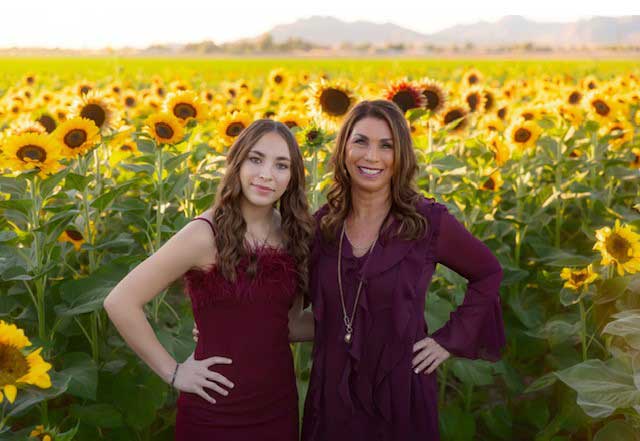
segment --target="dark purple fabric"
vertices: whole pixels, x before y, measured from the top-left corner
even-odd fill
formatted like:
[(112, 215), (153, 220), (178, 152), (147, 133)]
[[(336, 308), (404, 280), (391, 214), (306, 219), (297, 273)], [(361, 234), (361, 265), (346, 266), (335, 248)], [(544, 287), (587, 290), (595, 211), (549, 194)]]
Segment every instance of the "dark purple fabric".
[[(486, 245), (471, 235), (442, 204), (422, 198), (416, 208), (428, 221), (428, 231), (423, 239), (410, 241), (394, 238), (375, 246), (365, 274), (361, 274), (363, 258), (355, 258), (346, 239), (343, 251), (343, 281), (347, 311), (351, 313), (359, 278), (364, 276), (364, 283), (354, 322), (353, 341), (349, 347), (343, 340), (345, 334), (337, 283), (337, 243), (325, 241), (317, 230), (310, 265), (310, 294), (315, 320), (315, 335), (312, 370), (303, 419), (302, 440), (307, 441), (407, 440), (439, 441), (436, 374), (415, 374), (412, 369), (413, 344), (428, 335), (424, 317), (425, 297), (437, 264), (444, 264), (469, 280), (464, 301), (452, 314), (446, 325), (431, 336), (455, 356), (497, 360), (505, 341), (499, 294), (502, 271), (500, 264)], [(327, 211), (326, 205), (315, 216), (319, 220)], [(396, 219), (389, 228), (397, 227)]]
[(194, 316), (199, 332), (194, 358), (200, 360), (213, 356), (223, 356), (233, 359), (232, 365), (214, 365), (210, 369), (219, 372), (236, 384), (226, 397), (206, 388), (205, 390), (218, 401), (214, 405), (194, 394), (181, 392), (177, 402), (176, 441), (214, 440), (219, 441), (253, 441), (257, 440), (298, 441), (298, 403), (293, 361), (288, 339), (288, 314), (297, 291), (297, 277), (294, 259), (285, 251), (268, 247), (254, 250), (258, 260), (258, 272), (253, 280), (245, 274), (246, 260), (239, 264), (237, 281), (232, 283), (224, 279), (215, 266), (205, 270), (190, 270), (184, 275), (185, 289), (191, 299)]

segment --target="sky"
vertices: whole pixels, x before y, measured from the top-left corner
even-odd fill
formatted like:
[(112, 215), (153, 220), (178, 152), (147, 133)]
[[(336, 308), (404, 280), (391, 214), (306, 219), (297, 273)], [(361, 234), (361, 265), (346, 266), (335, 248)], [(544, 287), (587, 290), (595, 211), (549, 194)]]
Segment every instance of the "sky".
[(534, 21), (567, 22), (597, 16), (618, 16), (640, 14), (628, 6), (629, 0), (583, 0), (579, 3), (555, 0), (539, 0), (523, 3), (519, 8), (517, 2), (501, 0), (463, 0), (436, 2), (425, 0), (356, 1), (342, 0), (325, 0), (309, 2), (302, 0), (263, 0), (259, 1), (229, 0), (223, 2), (212, 0), (101, 0), (3, 0), (0, 28), (0, 48), (21, 47), (72, 48), (77, 49), (134, 47), (139, 48), (158, 43), (183, 43), (210, 40), (219, 43), (262, 34), (277, 25), (316, 15), (331, 16), (347, 21), (364, 20), (379, 23), (389, 22), (423, 33), (430, 33), (458, 24), (466, 24), (482, 21), (494, 22), (506, 15), (521, 15)]

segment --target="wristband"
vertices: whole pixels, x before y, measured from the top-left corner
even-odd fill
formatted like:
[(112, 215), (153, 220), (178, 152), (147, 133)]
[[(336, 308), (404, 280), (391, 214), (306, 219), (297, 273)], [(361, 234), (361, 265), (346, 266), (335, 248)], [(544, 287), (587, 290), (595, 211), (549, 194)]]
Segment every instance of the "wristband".
[(174, 387), (174, 383), (178, 369), (178, 368), (180, 364), (178, 363), (176, 363), (176, 366), (174, 370), (170, 385), (172, 386), (170, 387)]

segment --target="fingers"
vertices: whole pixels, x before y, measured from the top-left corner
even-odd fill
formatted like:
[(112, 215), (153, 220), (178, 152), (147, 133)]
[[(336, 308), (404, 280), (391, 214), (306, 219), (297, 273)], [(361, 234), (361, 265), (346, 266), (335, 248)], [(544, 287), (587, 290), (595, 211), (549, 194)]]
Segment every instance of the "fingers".
[(211, 371), (207, 370), (205, 376), (207, 379), (215, 381), (229, 388), (233, 388), (235, 387), (234, 383), (229, 380), (224, 376), (216, 372)]
[(429, 337), (425, 337), (424, 339), (420, 340), (413, 345), (413, 352), (416, 352), (424, 348), (430, 347), (438, 344), (433, 339)]
[(414, 373), (419, 373), (426, 369), (428, 367), (435, 361), (439, 358), (439, 354), (437, 353), (433, 353), (433, 352), (428, 354), (418, 366), (414, 368)]
[(203, 360), (205, 366), (208, 367), (212, 365), (219, 364), (232, 364), (232, 360), (228, 358), (224, 357), (222, 357), (214, 356), (207, 359)]
[(198, 342), (199, 332), (196, 326), (195, 328), (195, 325), (192, 331), (193, 340), (196, 342)]
[(215, 404), (216, 400), (214, 399), (206, 393), (202, 387), (195, 387), (194, 392), (202, 398), (211, 403), (211, 404)]
[(228, 396), (229, 392), (221, 387), (217, 384), (212, 381), (207, 380), (203, 379), (202, 383), (202, 387), (205, 387), (214, 391), (224, 396)]

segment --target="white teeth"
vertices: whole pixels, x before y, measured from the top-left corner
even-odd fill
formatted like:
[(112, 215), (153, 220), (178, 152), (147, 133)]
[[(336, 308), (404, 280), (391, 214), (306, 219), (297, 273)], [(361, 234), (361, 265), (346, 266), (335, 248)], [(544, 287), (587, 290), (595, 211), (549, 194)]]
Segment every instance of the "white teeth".
[(359, 167), (360, 170), (364, 173), (368, 175), (376, 175), (382, 172), (382, 170), (376, 169), (370, 169), (362, 167)]

